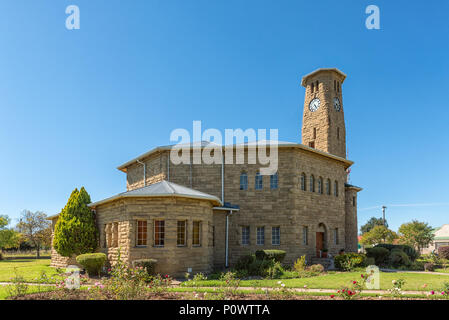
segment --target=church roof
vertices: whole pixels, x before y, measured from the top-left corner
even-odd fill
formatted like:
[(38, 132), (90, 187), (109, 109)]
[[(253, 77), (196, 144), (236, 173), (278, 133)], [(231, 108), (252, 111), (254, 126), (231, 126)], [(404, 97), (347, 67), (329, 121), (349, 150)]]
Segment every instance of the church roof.
[(93, 203), (89, 204), (89, 207), (95, 207), (102, 204), (115, 200), (122, 198), (139, 197), (179, 197), (186, 198), (207, 200), (211, 201), (215, 204), (222, 205), (221, 201), (218, 197), (170, 182), (163, 180), (163, 181), (149, 185), (144, 187), (129, 191), (121, 193), (109, 198)]
[[(191, 143), (175, 145), (171, 145), (161, 146), (154, 148), (147, 152), (117, 167), (118, 170), (125, 172), (127, 171), (127, 167), (135, 163), (140, 160), (158, 152), (168, 151), (175, 148), (189, 147), (194, 149), (197, 148), (203, 148), (207, 146), (215, 146), (223, 148), (233, 146), (237, 147), (241, 146), (252, 147), (257, 147), (258, 144), (262, 144), (265, 142), (268, 147), (270, 142), (275, 143), (276, 141), (266, 140), (258, 140), (260, 141), (247, 142), (239, 144), (228, 145), (222, 146), (213, 142), (203, 141)], [(304, 150), (336, 160), (340, 161), (344, 163), (346, 168), (351, 166), (354, 162), (338, 156), (334, 155), (309, 147), (305, 145), (294, 142), (282, 141), (277, 141), (277, 144), (279, 148), (296, 148)]]
[(336, 68), (320, 68), (304, 76), (302, 79), (301, 85), (304, 86), (305, 86), (306, 81), (309, 77), (314, 75), (320, 72), (327, 71), (333, 71), (343, 76), (343, 83), (347, 76), (347, 75), (343, 73), (343, 72)]

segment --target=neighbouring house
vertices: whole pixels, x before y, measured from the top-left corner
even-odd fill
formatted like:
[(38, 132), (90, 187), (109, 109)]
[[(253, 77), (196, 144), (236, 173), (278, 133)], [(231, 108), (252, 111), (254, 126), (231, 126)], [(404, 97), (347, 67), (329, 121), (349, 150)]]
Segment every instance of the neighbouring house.
[[(342, 88), (346, 75), (337, 69), (319, 69), (303, 77), (302, 84), (306, 89), (303, 114), (302, 143), (279, 141), (277, 146), (278, 158), (278, 171), (270, 176), (260, 175), (260, 169), (265, 166), (258, 161), (235, 164), (234, 151), (243, 150), (246, 160), (253, 155), (261, 146), (256, 142), (219, 147), (221, 162), (210, 164), (202, 163), (175, 164), (171, 156), (172, 146), (157, 147), (117, 167), (126, 174), (127, 191), (106, 199), (92, 203), (90, 207), (95, 211), (100, 234), (99, 251), (106, 253), (111, 264), (115, 263), (119, 249), (124, 260), (129, 263), (136, 259), (153, 258), (158, 260), (157, 268), (159, 272), (181, 275), (185, 273), (209, 272), (216, 268), (232, 266), (243, 256), (261, 249), (281, 249), (287, 252), (285, 262), (291, 262), (305, 254), (308, 261), (322, 255), (326, 250), (335, 257), (342, 248), (347, 252), (357, 252), (357, 194), (361, 188), (348, 184), (348, 170), (354, 162), (346, 159), (346, 140)], [(207, 148), (218, 148), (209, 142), (188, 144), (189, 160), (195, 152), (202, 152)], [(61, 267), (70, 262), (53, 251), (51, 265)], [(59, 216), (53, 216), (53, 226)], [(275, 151), (268, 146), (268, 152)], [(230, 157), (227, 150), (233, 151)]]
[(427, 248), (423, 248), (422, 251), (423, 254), (427, 254), (430, 253), (435, 250), (437, 252), (438, 252), (438, 248), (442, 246), (449, 246), (449, 224), (445, 224), (440, 227), (435, 229), (434, 230), (434, 240)]

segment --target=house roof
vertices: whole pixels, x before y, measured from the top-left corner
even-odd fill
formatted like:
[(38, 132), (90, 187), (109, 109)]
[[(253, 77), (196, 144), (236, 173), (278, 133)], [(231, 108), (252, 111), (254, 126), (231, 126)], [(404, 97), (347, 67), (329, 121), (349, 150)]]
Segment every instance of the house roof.
[(197, 148), (203, 148), (207, 146), (215, 146), (223, 148), (221, 149), (232, 147), (256, 147), (265, 143), (268, 146), (277, 142), (278, 148), (296, 148), (304, 150), (329, 158), (339, 161), (344, 163), (346, 168), (350, 167), (354, 162), (341, 157), (324, 152), (298, 143), (285, 141), (259, 140), (260, 141), (247, 142), (239, 144), (235, 144), (222, 146), (214, 143), (213, 142), (203, 141), (191, 143), (161, 146), (154, 148), (147, 152), (142, 154), (135, 158), (117, 167), (117, 169), (123, 172), (127, 172), (127, 167), (149, 156), (158, 152), (167, 151), (171, 150), (175, 148), (181, 148), (185, 147), (194, 149)]
[(118, 194), (109, 198), (96, 202), (92, 203), (87, 206), (93, 208), (105, 203), (119, 199), (123, 198), (140, 197), (178, 197), (196, 199), (208, 200), (212, 202), (217, 205), (222, 205), (221, 201), (218, 197), (189, 188), (170, 182), (163, 180), (163, 181), (140, 188)]
[(363, 190), (363, 188), (359, 187), (346, 183), (345, 184), (345, 188), (352, 189), (356, 190), (358, 192)]

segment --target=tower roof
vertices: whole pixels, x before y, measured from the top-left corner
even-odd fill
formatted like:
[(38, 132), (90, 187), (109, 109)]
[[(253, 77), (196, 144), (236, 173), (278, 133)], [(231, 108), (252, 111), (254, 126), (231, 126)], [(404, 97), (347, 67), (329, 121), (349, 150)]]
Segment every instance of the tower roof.
[(304, 76), (302, 79), (301, 85), (304, 87), (307, 79), (308, 78), (314, 75), (315, 75), (320, 72), (330, 71), (334, 71), (344, 77), (343, 78), (342, 82), (344, 82), (344, 81), (347, 76), (343, 72), (336, 68), (320, 68)]

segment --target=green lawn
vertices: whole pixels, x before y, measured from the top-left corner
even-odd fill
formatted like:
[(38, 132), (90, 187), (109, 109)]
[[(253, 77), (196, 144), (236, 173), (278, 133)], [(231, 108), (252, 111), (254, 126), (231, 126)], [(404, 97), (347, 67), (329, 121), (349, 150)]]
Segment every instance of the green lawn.
[[(0, 285), (0, 300), (4, 300), (9, 296), (9, 292), (7, 286)], [(36, 286), (29, 286), (27, 290), (27, 294), (39, 292), (39, 288)], [(50, 291), (56, 289), (53, 287), (41, 287), (40, 292)]]
[(448, 273), (449, 275), (449, 268), (438, 268), (433, 271), (443, 273)]
[(35, 279), (39, 277), (42, 271), (45, 271), (48, 277), (54, 277), (53, 281), (60, 278), (57, 276), (56, 269), (51, 267), (50, 266), (50, 259), (15, 259), (11, 260), (4, 260), (0, 261), (0, 282), (11, 282), (11, 277), (15, 277), (15, 267), (17, 271), (17, 274), (24, 277), (27, 282), (37, 282)]
[[(381, 272), (380, 277), (380, 290), (389, 290), (392, 286), (392, 280), (396, 280), (400, 278), (406, 281), (403, 290), (413, 291), (417, 290), (424, 291), (441, 289), (444, 282), (449, 282), (449, 275), (420, 274), (414, 273), (389, 273)], [(330, 273), (326, 275), (308, 278), (294, 279), (286, 279), (280, 280), (288, 287), (294, 287), (299, 288), (303, 287), (319, 289), (338, 289), (344, 286), (350, 285), (352, 281), (359, 280), (361, 276), (361, 272), (346, 272), (344, 273)], [(278, 287), (278, 280), (265, 280), (245, 280), (240, 283), (240, 287)], [(182, 284), (186, 286), (193, 286), (193, 285), (204, 287), (211, 286), (220, 286), (225, 283), (217, 280), (208, 280), (206, 281), (196, 281), (194, 285), (192, 280)], [(423, 287), (424, 283), (428, 286)]]

